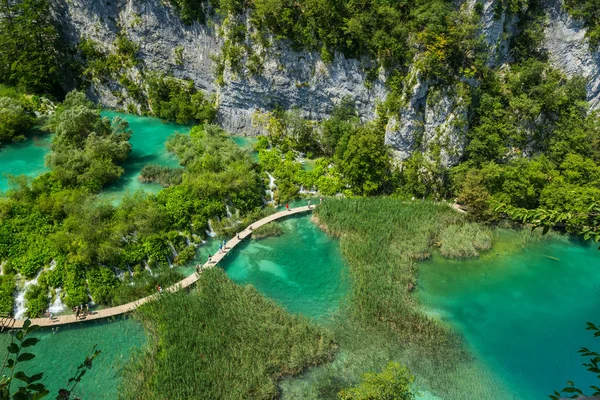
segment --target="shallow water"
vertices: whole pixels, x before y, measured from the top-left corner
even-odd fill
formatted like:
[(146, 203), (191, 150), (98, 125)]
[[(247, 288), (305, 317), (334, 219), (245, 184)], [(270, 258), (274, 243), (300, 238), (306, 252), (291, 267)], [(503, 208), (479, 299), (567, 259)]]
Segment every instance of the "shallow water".
[(40, 133), (39, 135), (35, 135), (22, 142), (8, 144), (0, 147), (0, 192), (5, 192), (8, 188), (8, 180), (4, 173), (15, 175), (25, 175), (29, 177), (34, 177), (48, 170), (44, 164), (44, 156), (50, 152), (51, 139), (51, 135)]
[(268, 297), (274, 300), (291, 312), (319, 319), (324, 319), (336, 312), (348, 289), (344, 266), (337, 241), (328, 236), (311, 222), (309, 216), (292, 218), (279, 222), (284, 229), (284, 236), (247, 241), (240, 245), (221, 263), (231, 279), (240, 284), (251, 284)]
[(600, 323), (600, 253), (595, 246), (584, 245), (564, 239), (532, 244), (525, 248), (505, 252), (494, 250), (477, 260), (453, 261), (436, 256), (419, 266), (419, 296), (429, 312), (450, 323), (462, 333), (476, 356), (486, 364), (505, 384), (511, 392), (511, 399), (544, 399), (555, 390), (563, 388), (567, 380), (573, 380), (581, 388), (597, 382), (581, 365), (584, 360), (576, 352), (582, 345), (597, 349), (598, 343), (585, 328), (587, 321)]
[[(131, 318), (117, 320), (101, 322), (93, 322), (40, 330), (33, 335), (42, 340), (34, 347), (30, 348), (36, 356), (33, 360), (22, 364), (26, 373), (30, 374), (44, 372), (44, 383), (50, 391), (48, 398), (55, 398), (59, 389), (65, 388), (69, 378), (73, 376), (77, 368), (91, 352), (94, 345), (103, 352), (93, 361), (93, 368), (85, 374), (75, 392), (83, 399), (113, 399), (117, 397), (118, 386), (121, 381), (121, 372), (134, 350), (142, 347), (146, 342), (146, 337), (142, 325)], [(6, 347), (10, 341), (9, 333), (1, 333), (0, 338), (0, 357), (4, 358), (6, 354)]]
[(125, 171), (119, 180), (105, 188), (100, 196), (116, 202), (125, 192), (132, 193), (140, 189), (147, 192), (157, 193), (163, 186), (157, 184), (140, 183), (138, 177), (143, 167), (148, 164), (155, 164), (172, 167), (176, 167), (179, 165), (176, 157), (166, 151), (165, 142), (168, 137), (176, 132), (183, 133), (189, 133), (190, 127), (171, 123), (165, 123), (159, 119), (109, 111), (102, 111), (101, 115), (109, 118), (120, 117), (127, 121), (132, 132), (130, 142), (132, 146), (132, 151), (127, 160), (123, 165)]

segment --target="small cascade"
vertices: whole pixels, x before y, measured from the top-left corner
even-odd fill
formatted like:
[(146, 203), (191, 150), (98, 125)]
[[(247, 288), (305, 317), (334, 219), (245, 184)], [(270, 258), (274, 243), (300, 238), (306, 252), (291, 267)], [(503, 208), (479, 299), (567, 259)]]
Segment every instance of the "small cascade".
[(175, 248), (171, 242), (169, 242), (169, 246), (171, 250), (173, 260), (174, 259), (178, 256), (178, 253)]
[(226, 214), (227, 218), (231, 218), (232, 217), (232, 213), (231, 212), (228, 204), (226, 204)]
[(29, 287), (37, 284), (40, 275), (42, 271), (40, 271), (35, 278), (29, 281), (25, 281), (23, 286), (17, 293), (15, 297), (15, 303), (13, 313), (15, 319), (22, 319), (25, 315), (27, 309), (25, 306), (25, 294), (28, 288)]
[(210, 237), (215, 237), (217, 236), (213, 229), (210, 218), (208, 221), (208, 224), (209, 230), (206, 230), (207, 235)]
[(5, 274), (3, 272), (4, 268), (6, 262), (0, 262), (0, 276)]
[(56, 268), (57, 264), (55, 260), (53, 259), (52, 259), (49, 265), (49, 269), (47, 269), (51, 271), (54, 270)]
[(149, 272), (151, 276), (155, 276), (154, 275), (151, 269), (145, 260), (143, 261), (144, 267), (144, 269), (148, 271)]
[(267, 190), (265, 191), (268, 199), (269, 199), (267, 203), (271, 205), (274, 201), (274, 191), (277, 187), (275, 184), (275, 179), (271, 174), (267, 172), (267, 174), (269, 178), (269, 185)]
[(62, 301), (60, 294), (62, 290), (63, 289), (59, 288), (57, 289), (56, 290), (55, 297), (56, 297), (54, 301), (50, 307), (48, 308), (49, 312), (53, 314), (57, 314), (60, 313), (66, 309), (66, 306)]

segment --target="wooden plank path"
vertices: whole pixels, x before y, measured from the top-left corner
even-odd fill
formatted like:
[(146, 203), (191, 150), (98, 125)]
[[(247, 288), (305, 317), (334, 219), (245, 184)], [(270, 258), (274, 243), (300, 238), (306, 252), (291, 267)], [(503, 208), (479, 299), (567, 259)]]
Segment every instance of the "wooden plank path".
[[(179, 282), (165, 289), (170, 292), (175, 292), (193, 285), (199, 278), (199, 274), (205, 269), (216, 266), (228, 253), (245, 239), (251, 235), (253, 230), (274, 221), (290, 216), (314, 210), (314, 206), (305, 206), (301, 207), (292, 208), (288, 211), (282, 211), (271, 215), (255, 222), (226, 243), (226, 247), (223, 252), (220, 252), (212, 256), (211, 261), (199, 266), (199, 271), (193, 274)], [(68, 315), (54, 316), (51, 321), (49, 318), (35, 318), (31, 319), (32, 325), (38, 325), (44, 327), (48, 327), (102, 319), (121, 315), (133, 311), (138, 307), (150, 301), (156, 300), (161, 295), (157, 293), (133, 302), (92, 312), (86, 316), (76, 319), (75, 315)], [(12, 318), (0, 318), (0, 329), (22, 328), (23, 324), (26, 320), (16, 320)]]

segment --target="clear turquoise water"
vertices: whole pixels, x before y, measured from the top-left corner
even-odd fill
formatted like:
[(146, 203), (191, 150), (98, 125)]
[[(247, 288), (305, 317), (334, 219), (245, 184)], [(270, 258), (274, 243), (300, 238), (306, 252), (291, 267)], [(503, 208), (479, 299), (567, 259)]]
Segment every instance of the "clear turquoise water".
[(103, 190), (102, 197), (116, 202), (124, 193), (130, 193), (140, 190), (156, 193), (163, 187), (157, 184), (145, 184), (138, 181), (138, 177), (143, 167), (148, 164), (155, 164), (173, 167), (178, 167), (178, 161), (176, 157), (166, 151), (164, 143), (169, 136), (176, 132), (189, 133), (190, 127), (171, 123), (164, 123), (160, 119), (108, 111), (103, 111), (101, 115), (112, 118), (117, 116), (126, 119), (132, 132), (130, 142), (132, 146), (132, 151), (124, 166), (125, 172), (118, 181)]
[[(44, 381), (51, 394), (48, 398), (55, 398), (59, 389), (64, 388), (69, 378), (73, 376), (77, 368), (85, 359), (86, 355), (91, 354), (94, 345), (103, 352), (94, 360), (93, 368), (82, 379), (76, 390), (80, 398), (87, 399), (113, 399), (117, 397), (118, 386), (121, 381), (121, 372), (134, 350), (142, 347), (146, 342), (146, 337), (142, 325), (132, 319), (119, 319), (109, 322), (94, 322), (37, 331), (34, 335), (42, 340), (32, 349), (37, 358), (23, 364), (25, 372), (29, 374), (44, 372)], [(0, 355), (4, 361), (6, 353), (6, 347), (10, 341), (10, 336), (3, 332), (0, 336)]]
[(44, 157), (50, 151), (51, 139), (51, 135), (39, 133), (41, 134), (31, 136), (27, 141), (9, 144), (0, 147), (0, 192), (5, 192), (8, 188), (8, 180), (4, 173), (15, 175), (25, 175), (29, 177), (34, 177), (42, 173), (48, 171), (44, 164)]
[(291, 312), (298, 313), (317, 319), (325, 319), (337, 311), (348, 290), (344, 266), (337, 241), (328, 236), (311, 222), (309, 216), (293, 218), (280, 222), (285, 231), (284, 235), (257, 241), (247, 241), (239, 246), (227, 256), (222, 265), (231, 279), (240, 284), (250, 284)]
[[(454, 326), (463, 334), (472, 350), (506, 385), (512, 393), (511, 399), (544, 399), (555, 390), (563, 388), (567, 380), (573, 380), (582, 388), (594, 383), (593, 375), (587, 373), (581, 365), (584, 360), (576, 352), (581, 346), (598, 347), (598, 343), (585, 328), (587, 321), (600, 323), (600, 253), (595, 246), (588, 246), (573, 242), (556, 240), (532, 245), (509, 254), (497, 254), (495, 250), (480, 259), (465, 261), (450, 261), (437, 256), (419, 266), (419, 291), (421, 300), (428, 310)], [(558, 261), (547, 257), (556, 257)]]

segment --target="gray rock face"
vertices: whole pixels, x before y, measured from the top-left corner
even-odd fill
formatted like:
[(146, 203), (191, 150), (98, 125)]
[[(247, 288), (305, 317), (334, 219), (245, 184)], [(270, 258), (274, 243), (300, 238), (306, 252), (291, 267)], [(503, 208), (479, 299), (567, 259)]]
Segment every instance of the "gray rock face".
[(548, 0), (548, 22), (545, 29), (545, 38), (544, 45), (549, 53), (551, 63), (557, 68), (562, 70), (569, 76), (580, 75), (588, 79), (587, 89), (589, 102), (592, 109), (598, 109), (600, 105), (600, 52), (591, 50), (585, 37), (585, 30), (581, 22), (572, 19), (564, 9), (562, 0)]
[[(119, 33), (124, 33), (140, 46), (139, 58), (147, 70), (169, 73), (178, 78), (193, 80), (197, 87), (217, 96), (219, 107), (218, 119), (224, 128), (235, 133), (255, 134), (260, 133), (261, 128), (252, 124), (253, 114), (268, 111), (277, 105), (287, 109), (297, 107), (303, 116), (313, 119), (321, 119), (327, 117), (335, 105), (347, 97), (355, 101), (360, 115), (366, 119), (374, 119), (376, 103), (385, 99), (386, 91), (383, 82), (377, 81), (368, 86), (360, 61), (348, 59), (336, 54), (332, 63), (327, 66), (316, 53), (296, 52), (281, 44), (268, 49), (270, 55), (266, 59), (263, 72), (259, 77), (244, 73), (237, 75), (225, 70), (223, 87), (216, 84), (214, 57), (220, 54), (223, 41), (218, 35), (216, 27), (210, 28), (196, 23), (190, 26), (183, 24), (165, 1), (151, 0), (140, 2), (133, 0), (54, 0), (57, 6), (57, 14), (62, 21), (69, 41), (75, 45), (83, 37), (89, 37), (110, 48)], [(113, 93), (116, 89), (126, 96), (117, 83), (107, 84), (95, 83), (90, 93), (99, 103), (107, 107), (116, 107), (118, 99)], [(180, 64), (176, 63), (175, 48), (180, 49), (182, 55)], [(136, 71), (131, 71), (131, 77), (135, 79)]]
[(386, 128), (385, 142), (394, 148), (396, 158), (400, 161), (407, 159), (416, 151), (422, 152), (432, 161), (439, 162), (442, 166), (447, 167), (457, 164), (464, 153), (466, 145), (466, 133), (468, 125), (468, 108), (465, 101), (452, 90), (444, 92), (430, 88), (428, 82), (417, 79), (407, 105), (400, 110), (399, 118), (392, 117)]
[[(347, 97), (355, 102), (361, 116), (366, 120), (374, 118), (376, 104), (387, 96), (384, 73), (376, 82), (368, 83), (360, 60), (347, 59), (338, 53), (330, 64), (325, 64), (318, 53), (293, 51), (283, 43), (277, 42), (267, 49), (259, 49), (264, 56), (263, 73), (253, 76), (245, 67), (237, 74), (226, 68), (222, 85), (217, 85), (214, 58), (221, 53), (223, 38), (219, 36), (219, 28), (212, 23), (207, 26), (196, 23), (188, 26), (182, 23), (167, 2), (159, 0), (53, 0), (69, 41), (75, 45), (85, 36), (100, 42), (109, 50), (119, 33), (125, 34), (140, 46), (141, 66), (126, 72), (130, 79), (141, 81), (139, 68), (167, 73), (179, 78), (193, 80), (197, 87), (215, 95), (219, 105), (218, 119), (225, 129), (235, 133), (252, 135), (262, 133), (265, 124), (255, 124), (255, 117), (280, 105), (283, 109), (297, 108), (304, 117), (317, 120), (327, 117), (335, 105)], [(412, 88), (405, 97), (397, 116), (391, 118), (386, 129), (386, 143), (393, 147), (399, 160), (409, 158), (414, 151), (424, 151), (430, 159), (434, 159), (447, 166), (457, 163), (465, 149), (465, 133), (468, 125), (467, 102), (453, 94), (452, 88), (441, 93), (432, 83), (418, 79), (418, 71), (413, 71)], [(562, 0), (547, 0), (548, 22), (545, 31), (545, 46), (548, 50), (553, 64), (570, 75), (583, 75), (589, 79), (588, 96), (593, 109), (600, 107), (600, 52), (591, 52), (584, 37), (585, 32), (580, 23), (571, 19), (562, 8)], [(489, 48), (488, 66), (498, 67), (509, 61), (508, 41), (515, 32), (516, 19), (496, 11), (499, 0), (463, 0), (464, 9), (473, 10), (479, 1), (482, 12), (480, 32)], [(105, 107), (118, 107), (119, 97), (127, 97), (126, 91), (116, 82), (94, 82), (89, 94)], [(176, 57), (175, 48), (181, 53), (181, 60)]]

